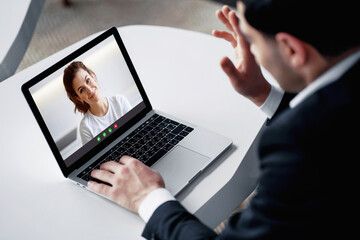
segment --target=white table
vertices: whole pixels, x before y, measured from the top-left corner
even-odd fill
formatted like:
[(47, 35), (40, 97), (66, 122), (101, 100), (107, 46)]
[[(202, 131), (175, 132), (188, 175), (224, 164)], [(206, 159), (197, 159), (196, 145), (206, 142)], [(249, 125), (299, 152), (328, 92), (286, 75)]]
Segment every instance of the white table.
[[(149, 26), (131, 26), (118, 28), (121, 35), (154, 108), (212, 130), (233, 139), (234, 146), (187, 190), (178, 198), (190, 212), (195, 213), (209, 226), (214, 226), (224, 218), (219, 212), (227, 214), (253, 189), (257, 172), (255, 161), (248, 161), (243, 175), (233, 177), (234, 181), (229, 181), (237, 170), (252, 143), (264, 122), (265, 116), (251, 103), (233, 90), (226, 75), (222, 71), (219, 65), (220, 59), (225, 55), (232, 57), (233, 53), (230, 45), (209, 35), (172, 28)], [(45, 59), (0, 83), (0, 144), (1, 148), (0, 173), (0, 239), (140, 239), (144, 224), (139, 216), (124, 209), (111, 202), (77, 186), (64, 178), (20, 90), (22, 84), (69, 53), (95, 36), (95, 34)], [(216, 194), (224, 185), (228, 187), (223, 195)], [(235, 181), (241, 179), (242, 186)]]

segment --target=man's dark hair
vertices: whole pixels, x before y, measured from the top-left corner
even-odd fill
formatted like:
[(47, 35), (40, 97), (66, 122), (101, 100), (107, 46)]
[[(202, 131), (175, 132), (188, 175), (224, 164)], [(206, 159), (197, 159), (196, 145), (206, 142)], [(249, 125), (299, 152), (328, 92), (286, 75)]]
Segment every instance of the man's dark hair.
[(323, 56), (336, 56), (352, 48), (360, 45), (360, 35), (356, 27), (360, 22), (360, 13), (356, 0), (242, 0), (246, 7), (245, 13), (245, 17), (249, 24), (258, 30), (268, 35), (274, 36), (278, 32), (286, 32), (311, 45), (319, 51)]

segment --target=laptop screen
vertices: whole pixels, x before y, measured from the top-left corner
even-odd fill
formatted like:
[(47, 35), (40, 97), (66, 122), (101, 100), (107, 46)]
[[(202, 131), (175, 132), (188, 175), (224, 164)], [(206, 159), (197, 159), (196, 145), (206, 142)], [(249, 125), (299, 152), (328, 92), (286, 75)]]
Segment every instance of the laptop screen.
[(103, 148), (122, 132), (126, 131), (125, 126), (134, 119), (150, 105), (121, 40), (116, 38), (113, 34), (104, 34), (91, 43), (61, 61), (32, 80), (28, 90), (27, 98), (31, 97), (33, 101), (29, 102), (40, 125), (53, 151), (57, 152), (56, 156), (59, 163), (59, 155), (67, 168), (86, 156), (93, 155)]

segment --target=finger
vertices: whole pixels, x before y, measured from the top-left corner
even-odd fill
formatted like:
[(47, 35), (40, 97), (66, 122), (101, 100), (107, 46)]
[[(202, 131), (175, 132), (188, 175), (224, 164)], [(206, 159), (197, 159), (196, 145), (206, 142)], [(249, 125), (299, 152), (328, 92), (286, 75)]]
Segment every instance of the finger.
[(237, 87), (238, 84), (240, 79), (239, 73), (235, 66), (234, 65), (229, 58), (225, 57), (221, 60), (220, 64), (223, 70), (229, 78), (234, 87)]
[(235, 34), (238, 39), (237, 41), (240, 46), (242, 50), (242, 55), (244, 59), (243, 64), (245, 65), (242, 67), (246, 67), (246, 64), (252, 56), (252, 54), (250, 50), (250, 45), (249, 43), (242, 34), (239, 27), (240, 19), (237, 17), (235, 12), (233, 11), (232, 11), (229, 16), (230, 17), (230, 21), (234, 29), (235, 33)]
[(234, 29), (234, 30), (236, 37), (238, 37), (242, 48), (246, 48), (247, 49), (249, 48), (249, 44), (248, 42), (243, 35), (240, 30), (239, 23), (240, 25), (240, 19), (237, 17), (235, 12), (233, 11), (232, 11), (229, 16), (230, 19), (229, 20), (231, 24)]
[(152, 169), (148, 167), (143, 163), (137, 159), (133, 158), (129, 156), (124, 156), (120, 159), (120, 163), (127, 167), (130, 170), (136, 173), (137, 174), (141, 172), (142, 171), (147, 168)]
[(225, 17), (228, 19), (228, 16), (231, 11), (232, 10), (228, 7), (230, 6), (225, 5), (222, 7), (222, 11)]
[(87, 185), (89, 189), (91, 189), (93, 191), (109, 197), (109, 193), (111, 189), (111, 187), (107, 185), (94, 182), (95, 181), (89, 181)]
[(217, 12), (216, 10), (216, 15), (219, 20), (225, 25), (228, 30), (233, 31), (232, 26), (227, 17), (224, 13), (223, 10), (218, 10)]
[(212, 34), (216, 37), (224, 39), (232, 44), (232, 48), (233, 47), (235, 48), (237, 45), (236, 39), (232, 36), (234, 35), (229, 33), (225, 31), (222, 31), (214, 30), (213, 29)]
[(231, 11), (229, 14), (229, 21), (232, 27), (234, 32), (238, 35), (241, 35), (239, 28), (239, 19), (236, 15), (235, 11)]
[(121, 165), (117, 162), (113, 161), (109, 161), (107, 162), (106, 162), (100, 165), (100, 169), (110, 171), (108, 172), (114, 173), (121, 168)]
[(225, 4), (222, 8), (222, 9), (217, 12), (217, 16), (221, 22), (223, 22), (227, 28), (231, 31), (233, 31), (232, 27), (229, 21), (229, 13), (231, 12), (230, 8), (226, 5)]
[(121, 157), (119, 161), (120, 164), (128, 164), (132, 161), (137, 160), (138, 162), (138, 160), (129, 156), (124, 155), (124, 156)]
[(100, 180), (104, 182), (106, 182), (112, 184), (112, 180), (114, 176), (112, 175), (114, 174), (106, 170), (93, 170), (91, 173), (91, 175), (92, 177)]

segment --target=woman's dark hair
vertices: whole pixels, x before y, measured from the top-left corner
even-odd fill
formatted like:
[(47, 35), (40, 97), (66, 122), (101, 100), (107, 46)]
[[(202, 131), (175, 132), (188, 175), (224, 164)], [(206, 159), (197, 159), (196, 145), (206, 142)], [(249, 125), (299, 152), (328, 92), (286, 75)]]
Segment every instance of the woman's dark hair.
[(350, 49), (360, 45), (360, 35), (357, 30), (357, 26), (359, 22), (359, 17), (357, 1), (351, 0), (257, 0), (242, 0), (246, 7), (245, 12), (245, 18), (249, 24), (258, 30), (268, 35), (274, 35), (280, 32), (286, 32), (311, 45), (319, 51), (323, 56), (336, 56)]
[(64, 69), (63, 79), (63, 83), (68, 97), (75, 105), (75, 107), (74, 112), (78, 111), (84, 114), (89, 110), (90, 106), (87, 102), (83, 102), (77, 99), (78, 95), (77, 94), (73, 88), (73, 78), (74, 80), (76, 73), (80, 70), (78, 69), (82, 69), (89, 73), (92, 77), (96, 78), (96, 76), (94, 72), (83, 64), (83, 62), (77, 61), (73, 61), (69, 66)]

